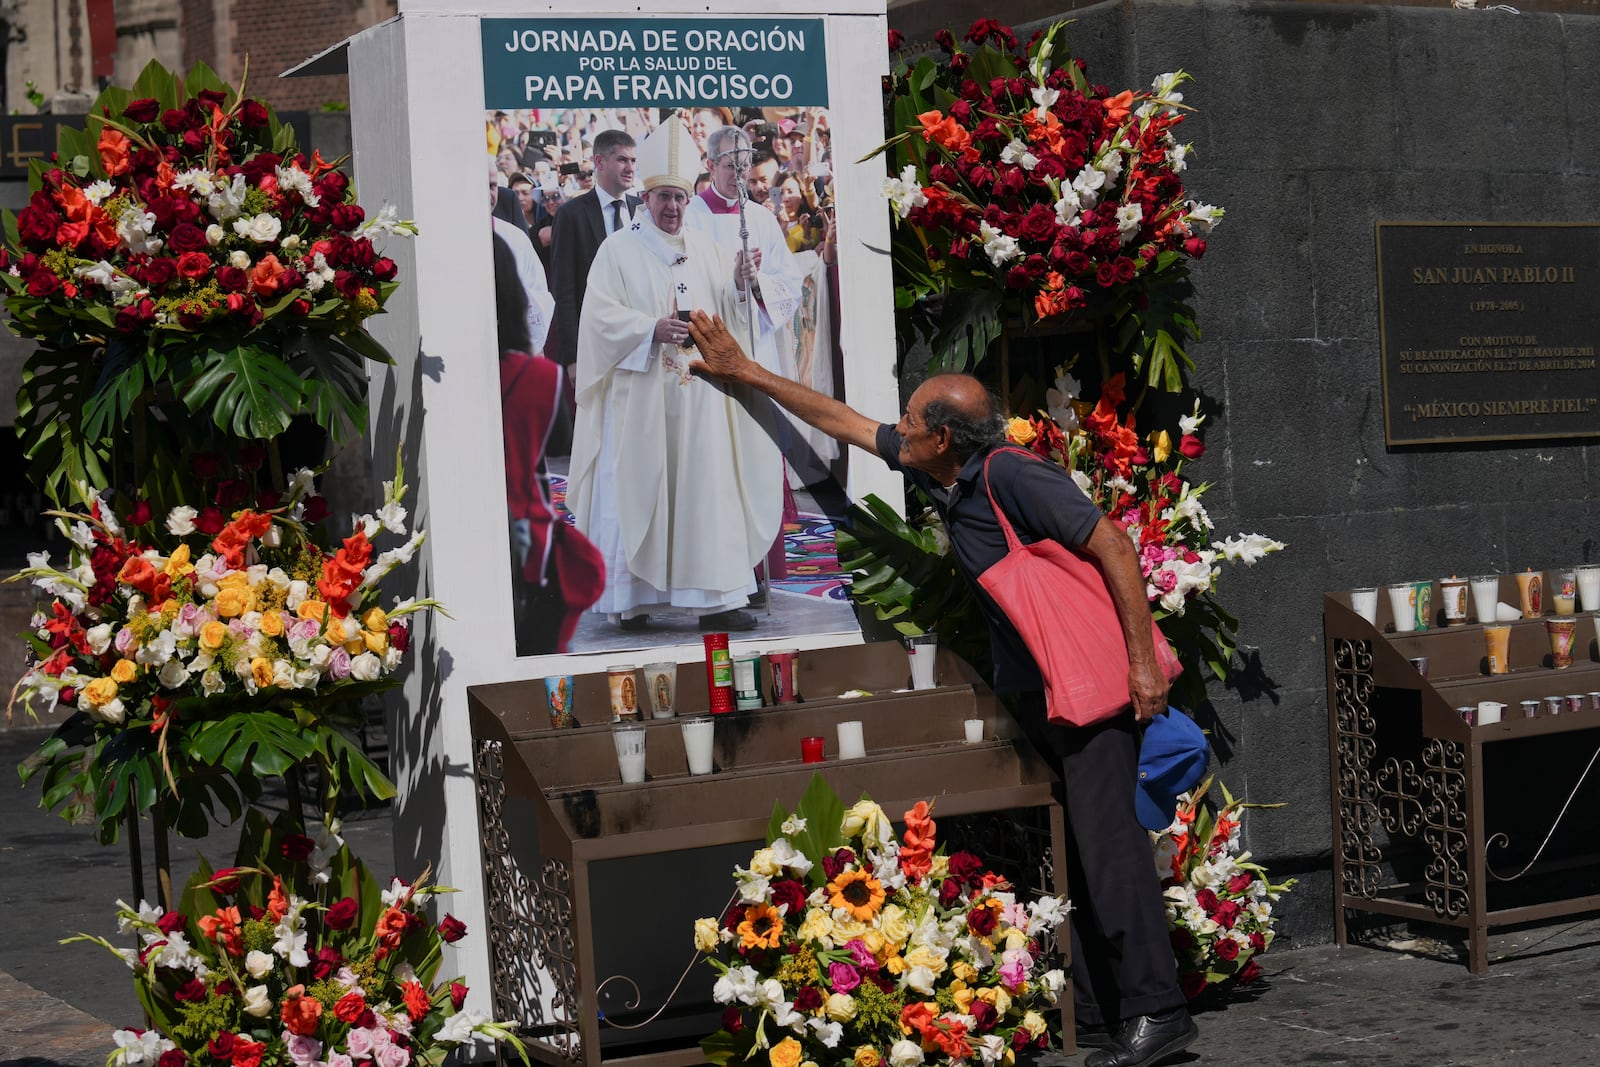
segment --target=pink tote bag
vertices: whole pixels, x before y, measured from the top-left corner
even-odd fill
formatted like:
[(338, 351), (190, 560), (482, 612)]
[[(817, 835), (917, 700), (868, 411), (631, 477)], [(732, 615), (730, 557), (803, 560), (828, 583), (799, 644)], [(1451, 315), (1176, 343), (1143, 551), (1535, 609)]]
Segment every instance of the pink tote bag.
[[(1110, 719), (1132, 703), (1128, 682), (1129, 658), (1119, 618), (1103, 573), (1097, 564), (1048, 537), (1033, 544), (1021, 544), (1009, 519), (995, 501), (991, 487), (988, 495), (1008, 544), (1008, 554), (977, 579), (1016, 628), (1043, 675), (1049, 720), (1069, 725), (1087, 725)], [(1152, 636), (1159, 666), (1170, 683), (1182, 672), (1181, 663), (1152, 619)], [(1021, 449), (1006, 449), (1045, 462)], [(988, 460), (984, 475), (988, 489)]]

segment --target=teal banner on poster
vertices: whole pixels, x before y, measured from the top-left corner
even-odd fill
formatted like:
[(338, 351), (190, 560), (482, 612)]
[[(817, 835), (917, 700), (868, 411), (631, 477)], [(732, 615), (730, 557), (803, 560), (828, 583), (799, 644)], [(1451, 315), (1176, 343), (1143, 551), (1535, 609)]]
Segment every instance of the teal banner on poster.
[(499, 109), (554, 108), (791, 107), (828, 105), (823, 19), (650, 18), (536, 19), (481, 19), (485, 106)]

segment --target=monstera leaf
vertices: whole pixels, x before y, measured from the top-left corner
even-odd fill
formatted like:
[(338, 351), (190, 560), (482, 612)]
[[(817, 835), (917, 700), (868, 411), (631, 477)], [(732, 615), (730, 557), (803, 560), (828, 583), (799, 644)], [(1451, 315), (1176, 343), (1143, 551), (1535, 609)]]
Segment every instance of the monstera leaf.
[(278, 355), (255, 348), (242, 345), (223, 351), (211, 350), (201, 360), (199, 374), (184, 386), (182, 397), (190, 411), (200, 412), (209, 406), (215, 425), (241, 439), (268, 439), (276, 437), (287, 429), (294, 414), (301, 408), (305, 392), (302, 378)]

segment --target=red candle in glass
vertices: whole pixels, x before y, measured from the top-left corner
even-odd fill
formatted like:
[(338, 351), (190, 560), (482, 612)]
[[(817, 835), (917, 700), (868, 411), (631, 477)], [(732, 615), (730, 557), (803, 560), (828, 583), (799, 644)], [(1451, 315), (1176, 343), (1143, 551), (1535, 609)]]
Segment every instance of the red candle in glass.
[(803, 763), (823, 763), (825, 739), (821, 736), (811, 736), (800, 739)]

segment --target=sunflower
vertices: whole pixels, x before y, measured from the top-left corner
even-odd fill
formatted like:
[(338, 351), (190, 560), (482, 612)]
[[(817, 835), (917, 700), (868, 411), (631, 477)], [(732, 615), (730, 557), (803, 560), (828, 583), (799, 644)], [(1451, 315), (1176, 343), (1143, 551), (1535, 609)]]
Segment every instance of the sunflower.
[(780, 944), (783, 927), (783, 917), (776, 907), (764, 903), (751, 905), (747, 908), (745, 918), (738, 924), (737, 931), (741, 939), (741, 948), (747, 949), (766, 948), (777, 948)]
[(826, 887), (831, 907), (847, 910), (852, 917), (860, 921), (869, 921), (875, 917), (885, 901), (885, 893), (880, 882), (869, 873), (861, 870), (847, 870), (839, 873)]

